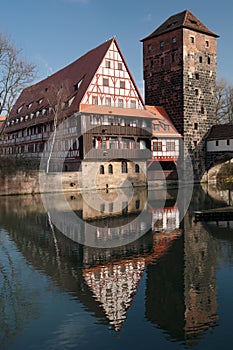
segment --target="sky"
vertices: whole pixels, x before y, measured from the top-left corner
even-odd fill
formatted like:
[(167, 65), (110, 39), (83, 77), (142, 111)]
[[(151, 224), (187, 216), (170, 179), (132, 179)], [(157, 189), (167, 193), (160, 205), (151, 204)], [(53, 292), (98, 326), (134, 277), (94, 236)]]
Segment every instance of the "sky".
[(120, 0), (114, 1), (104, 0), (1, 0), (0, 33), (9, 37), (15, 47), (22, 50), (22, 58), (37, 67), (37, 76), (35, 82), (43, 79), (74, 61), (90, 50), (96, 47), (107, 40), (115, 36), (136, 83), (143, 96), (143, 84), (142, 45), (140, 40), (152, 32), (170, 16), (188, 9), (211, 30), (220, 36), (217, 40), (217, 65), (218, 78), (224, 78), (229, 84), (233, 86), (233, 2), (229, 0), (142, 0)]

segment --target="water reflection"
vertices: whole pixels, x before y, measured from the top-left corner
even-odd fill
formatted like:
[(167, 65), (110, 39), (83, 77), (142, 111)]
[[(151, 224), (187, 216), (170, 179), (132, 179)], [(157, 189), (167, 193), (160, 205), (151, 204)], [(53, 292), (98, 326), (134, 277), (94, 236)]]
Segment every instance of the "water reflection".
[[(126, 321), (129, 309), (134, 307), (138, 288), (145, 275), (144, 300), (144, 313), (146, 321), (165, 332), (169, 340), (184, 341), (191, 345), (204, 335), (206, 331), (215, 327), (218, 323), (217, 302), (216, 269), (219, 261), (225, 259), (225, 253), (232, 262), (232, 236), (229, 236), (229, 227), (219, 235), (219, 226), (214, 230), (211, 224), (193, 223), (193, 211), (219, 205), (223, 202), (222, 198), (213, 199), (213, 194), (202, 188), (196, 188), (190, 210), (179, 226), (180, 209), (176, 203), (176, 190), (151, 192), (137, 190), (127, 208), (120, 203), (117, 211), (111, 215), (112, 204), (99, 211), (91, 208), (79, 193), (66, 194), (67, 200), (72, 209), (82, 221), (78, 231), (66, 221), (66, 235), (60, 232), (52, 223), (49, 216), (45, 211), (39, 196), (11, 197), (2, 198), (0, 203), (1, 251), (0, 266), (2, 291), (1, 296), (1, 336), (2, 342), (20, 333), (26, 323), (35, 318), (39, 311), (33, 301), (35, 288), (27, 283), (28, 279), (34, 280), (33, 271), (42, 271), (53, 280), (54, 284), (77, 300), (84, 306), (85, 312), (89, 312), (97, 320), (99, 325), (110, 325), (116, 332), (120, 332)], [(110, 237), (125, 237), (135, 235), (146, 225), (147, 233), (127, 244), (103, 249), (79, 244), (80, 235), (85, 236), (87, 223), (93, 227), (93, 234), (92, 238), (95, 242), (102, 241)], [(23, 254), (27, 265), (33, 267), (28, 275), (17, 261), (18, 254)], [(134, 220), (146, 204), (146, 220), (139, 225), (135, 225)], [(218, 241), (230, 239), (227, 251), (222, 252)], [(113, 192), (108, 194), (103, 193), (105, 203), (112, 203), (114, 196)], [(37, 284), (37, 294), (41, 292)], [(63, 212), (61, 207), (61, 219)], [(127, 230), (121, 229), (126, 226)]]

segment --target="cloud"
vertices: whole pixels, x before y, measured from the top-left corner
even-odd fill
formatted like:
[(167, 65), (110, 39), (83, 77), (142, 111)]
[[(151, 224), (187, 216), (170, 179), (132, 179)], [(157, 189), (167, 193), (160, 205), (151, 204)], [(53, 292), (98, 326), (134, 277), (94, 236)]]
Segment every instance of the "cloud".
[(52, 73), (53, 75), (53, 69), (49, 64), (41, 55), (37, 55), (37, 60), (41, 62), (43, 65), (45, 67), (47, 76), (51, 75)]
[(152, 14), (150, 13), (148, 14), (147, 15), (144, 19), (145, 22), (150, 22), (152, 19)]

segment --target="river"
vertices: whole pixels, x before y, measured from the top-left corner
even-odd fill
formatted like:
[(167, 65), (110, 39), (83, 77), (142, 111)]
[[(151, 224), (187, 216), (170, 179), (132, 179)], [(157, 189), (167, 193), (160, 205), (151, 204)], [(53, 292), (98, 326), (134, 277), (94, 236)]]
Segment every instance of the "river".
[[(233, 313), (233, 222), (195, 222), (193, 212), (199, 210), (232, 205), (233, 190), (206, 186), (195, 186), (189, 200), (186, 187), (180, 195), (177, 189), (152, 190), (138, 189), (128, 194), (112, 190), (98, 193), (68, 193), (64, 195), (65, 201), (61, 204), (59, 195), (9, 196), (0, 198), (0, 349), (21, 350), (108, 349), (135, 350), (147, 348), (160, 349), (183, 349), (193, 347), (197, 349), (233, 349), (232, 317)], [(54, 211), (51, 202), (56, 206)]]

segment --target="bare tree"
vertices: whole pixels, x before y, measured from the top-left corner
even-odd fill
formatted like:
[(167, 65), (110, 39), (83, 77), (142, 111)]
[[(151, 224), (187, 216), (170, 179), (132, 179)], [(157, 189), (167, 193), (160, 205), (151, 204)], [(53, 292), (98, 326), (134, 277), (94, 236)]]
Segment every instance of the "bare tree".
[(64, 82), (58, 87), (53, 86), (50, 88), (52, 92), (48, 98), (47, 97), (49, 107), (51, 111), (53, 114), (53, 129), (52, 138), (49, 144), (49, 153), (46, 166), (46, 173), (50, 172), (49, 171), (49, 168), (52, 155), (54, 151), (54, 147), (57, 136), (57, 128), (60, 123), (66, 118), (66, 109), (65, 109), (67, 101), (67, 98), (69, 90), (67, 81), (62, 81)]
[(20, 57), (21, 53), (21, 50), (16, 49), (7, 38), (0, 33), (0, 114), (8, 115), (14, 104), (18, 96), (22, 89), (32, 82), (35, 77), (35, 66), (26, 62)]
[(233, 123), (233, 86), (231, 86), (222, 78), (217, 82), (216, 89), (216, 119), (218, 123)]

